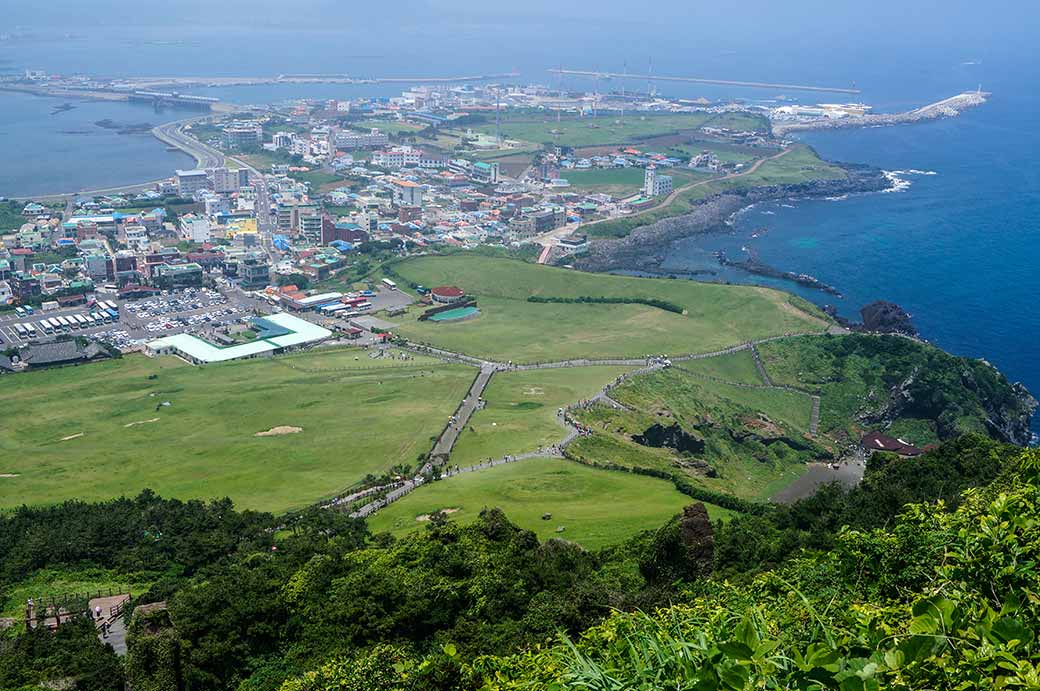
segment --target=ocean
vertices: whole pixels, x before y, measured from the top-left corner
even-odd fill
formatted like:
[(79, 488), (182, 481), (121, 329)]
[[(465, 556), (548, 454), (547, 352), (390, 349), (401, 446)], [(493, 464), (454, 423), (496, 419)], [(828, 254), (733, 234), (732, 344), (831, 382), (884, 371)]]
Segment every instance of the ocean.
[[(554, 66), (677, 75), (860, 87), (861, 99), (882, 111), (908, 110), (979, 86), (994, 93), (989, 103), (953, 119), (898, 127), (816, 133), (801, 137), (827, 159), (876, 165), (904, 181), (898, 192), (846, 198), (760, 205), (736, 217), (732, 233), (689, 238), (669, 248), (667, 266), (676, 271), (719, 268), (712, 254), (720, 248), (739, 258), (742, 247), (754, 248), (761, 260), (784, 270), (809, 273), (843, 292), (841, 300), (791, 284), (723, 271), (718, 279), (775, 284), (820, 304), (833, 303), (849, 318), (875, 298), (890, 300), (909, 310), (923, 337), (956, 354), (984, 358), (1040, 394), (1040, 311), (1035, 307), (1040, 291), (1040, 197), (1034, 152), (1040, 151), (1040, 68), (1033, 55), (1037, 13), (1014, 5), (1001, 12), (974, 5), (942, 6), (941, 22), (933, 12), (907, 13), (901, 3), (839, 8), (830, 3), (773, 5), (751, 1), (754, 21), (729, 13), (708, 16), (684, 2), (669, 11), (670, 21), (597, 2), (595, 15), (535, 0), (521, 8), (451, 11), (452, 1), (430, 8), (419, 4), (383, 23), (325, 3), (324, 28), (149, 26), (112, 29), (50, 29), (47, 36), (0, 38), (0, 71), (15, 72), (30, 68), (69, 73), (144, 75), (258, 75), (298, 72), (390, 76), (460, 75), (520, 70), (520, 81), (589, 90), (598, 85), (569, 78), (561, 83), (545, 71)], [(75, 104), (77, 109), (50, 116), (54, 101), (0, 92), (0, 195), (34, 194), (134, 182), (166, 176), (188, 162), (150, 138), (96, 131), (95, 119), (156, 123), (184, 115), (123, 104)], [(271, 86), (194, 90), (235, 102), (258, 103), (308, 96), (327, 98), (392, 94), (401, 87)], [(736, 97), (768, 104), (781, 96), (814, 103), (829, 97), (658, 82), (632, 77), (624, 87), (683, 97)], [(617, 80), (597, 88), (620, 88)]]

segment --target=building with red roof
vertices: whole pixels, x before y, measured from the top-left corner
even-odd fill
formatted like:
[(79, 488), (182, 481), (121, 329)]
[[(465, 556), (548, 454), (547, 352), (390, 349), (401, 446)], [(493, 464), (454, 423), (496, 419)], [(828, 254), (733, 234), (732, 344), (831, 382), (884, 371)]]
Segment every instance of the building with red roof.
[(448, 304), (460, 301), (466, 296), (465, 292), (461, 289), (455, 286), (439, 286), (431, 289), (430, 295), (435, 302)]

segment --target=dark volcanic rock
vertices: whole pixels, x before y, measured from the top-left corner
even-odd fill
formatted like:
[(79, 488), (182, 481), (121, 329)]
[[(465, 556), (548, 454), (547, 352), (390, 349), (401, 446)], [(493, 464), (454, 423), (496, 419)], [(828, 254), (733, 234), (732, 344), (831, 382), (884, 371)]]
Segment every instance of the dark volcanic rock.
[(683, 453), (702, 453), (705, 448), (704, 441), (686, 433), (676, 422), (667, 427), (657, 423), (645, 430), (642, 435), (636, 435), (632, 437), (633, 441), (642, 445), (657, 448), (668, 447)]
[(677, 580), (691, 580), (710, 576), (713, 568), (714, 550), (714, 532), (704, 503), (696, 502), (685, 507), (682, 515), (672, 520), (658, 531), (648, 551), (640, 561), (640, 570), (651, 583), (671, 583)]
[(862, 329), (869, 332), (880, 333), (897, 333), (916, 337), (918, 333), (911, 320), (910, 315), (897, 304), (879, 300), (864, 306), (860, 311), (863, 322)]

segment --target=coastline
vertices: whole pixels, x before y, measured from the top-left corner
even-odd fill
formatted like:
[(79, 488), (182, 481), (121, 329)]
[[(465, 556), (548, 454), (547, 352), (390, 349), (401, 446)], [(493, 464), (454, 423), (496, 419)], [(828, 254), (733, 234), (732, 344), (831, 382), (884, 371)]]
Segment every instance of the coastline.
[(769, 201), (788, 201), (797, 199), (837, 197), (844, 195), (886, 192), (896, 187), (892, 177), (880, 169), (856, 164), (842, 164), (849, 175), (848, 180), (820, 181), (796, 184), (757, 187), (739, 192), (723, 192), (703, 200), (689, 213), (663, 219), (637, 228), (623, 238), (603, 238), (590, 240), (588, 254), (574, 263), (575, 267), (582, 270), (601, 272), (624, 270), (658, 273), (665, 258), (661, 253), (672, 242), (691, 236), (728, 230), (730, 221), (734, 216), (756, 204)]

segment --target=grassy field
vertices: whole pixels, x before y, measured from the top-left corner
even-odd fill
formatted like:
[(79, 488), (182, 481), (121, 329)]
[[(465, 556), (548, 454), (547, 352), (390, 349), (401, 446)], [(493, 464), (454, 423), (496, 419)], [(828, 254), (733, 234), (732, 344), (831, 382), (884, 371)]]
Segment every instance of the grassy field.
[[(550, 142), (557, 146), (583, 147), (625, 143), (648, 137), (674, 132), (699, 128), (713, 117), (708, 113), (652, 115), (646, 114), (626, 116), (623, 121), (615, 116), (590, 117), (580, 118), (572, 114), (562, 114), (558, 122), (556, 113), (547, 112), (543, 115), (522, 114), (508, 117), (500, 124), (503, 137), (539, 144)], [(472, 128), (488, 134), (495, 133), (495, 123), (490, 123)]]
[[(417, 456), (429, 450), (431, 441), (472, 382), (473, 370), (428, 360), (371, 360), (358, 349), (339, 349), (284, 357), (193, 367), (176, 359), (129, 356), (117, 361), (8, 376), (1, 381), (6, 414), (0, 437), (0, 472), (17, 476), (0, 478), (0, 509), (26, 504), (46, 504), (73, 497), (89, 501), (136, 493), (148, 486), (163, 495), (184, 499), (230, 496), (239, 507), (277, 511), (300, 507), (356, 483), (368, 473), (379, 473), (398, 463), (415, 463)], [(300, 427), (300, 433), (259, 437), (255, 434), (279, 426)], [(156, 409), (165, 400), (172, 405)]]
[(561, 171), (561, 176), (569, 182), (571, 187), (567, 190), (582, 193), (603, 193), (618, 197), (628, 196), (639, 191), (643, 184), (645, 171), (641, 168), (614, 168), (612, 169), (597, 169)]
[[(715, 382), (674, 369), (637, 377), (614, 389), (611, 396), (632, 409), (624, 412), (599, 405), (578, 414), (579, 419), (593, 430), (593, 436), (580, 438), (566, 449), (569, 456), (583, 461), (688, 473), (695, 482), (707, 488), (754, 500), (764, 500), (802, 474), (805, 461), (824, 456), (826, 451), (805, 439), (812, 405), (807, 395), (774, 390), (750, 389)], [(667, 448), (648, 447), (632, 441), (633, 435), (641, 434), (653, 424), (678, 425), (686, 432), (703, 441), (704, 451), (685, 455)], [(724, 356), (714, 368), (703, 367), (704, 373), (752, 376), (747, 364), (734, 356)], [(690, 463), (694, 461), (710, 464), (717, 476), (708, 476)]]
[[(478, 297), (481, 316), (459, 323), (418, 322), (415, 317), (399, 320), (398, 333), (412, 339), (475, 355), (520, 362), (556, 360), (574, 357), (640, 357), (653, 352), (674, 354), (715, 350), (752, 339), (781, 333), (824, 330), (829, 322), (819, 311), (810, 314), (792, 304), (787, 294), (759, 287), (732, 286), (663, 279), (653, 279), (586, 273), (488, 257), (457, 255), (445, 257), (424, 257), (397, 264), (394, 269), (404, 280), (429, 286), (453, 284)], [(658, 298), (680, 304), (688, 313), (680, 314), (642, 305), (530, 303), (525, 300), (530, 295), (562, 297), (603, 296)]]
[[(556, 537), (577, 542), (592, 550), (619, 542), (644, 530), (657, 528), (693, 500), (678, 492), (668, 481), (626, 473), (599, 470), (561, 459), (531, 459), (463, 475), (423, 487), (374, 515), (369, 521), (372, 531), (403, 534), (424, 524), (416, 518), (439, 510), (456, 509), (449, 518), (462, 522), (472, 522), (483, 507), (500, 507), (515, 524), (536, 532), (540, 539)], [(710, 505), (709, 514), (714, 518), (725, 518), (728, 512)], [(541, 519), (544, 513), (552, 513), (550, 521)]]
[(755, 366), (753, 358), (749, 349), (721, 356), (683, 362), (679, 366), (684, 369), (696, 374), (729, 382), (759, 385), (764, 384)]
[(64, 571), (47, 569), (35, 572), (31, 577), (12, 585), (4, 590), (4, 596), (0, 603), (0, 616), (9, 617), (24, 617), (26, 604), (29, 598), (35, 598), (39, 604), (44, 599), (81, 596), (98, 592), (124, 593), (128, 591), (135, 596), (144, 593), (152, 583), (151, 578), (145, 574), (137, 575), (118, 575), (107, 570), (92, 568), (80, 570)]
[(300, 182), (308, 183), (312, 193), (322, 192), (330, 190), (340, 186), (346, 184), (343, 178), (333, 174), (320, 171), (311, 170), (307, 172), (290, 172), (289, 177)]
[(360, 130), (366, 132), (373, 128), (377, 128), (382, 132), (393, 135), (396, 134), (411, 134), (424, 129), (423, 126), (403, 120), (381, 120), (374, 119), (370, 120), (365, 120), (350, 123), (351, 128)]
[(606, 384), (629, 369), (617, 367), (587, 367), (502, 373), (494, 375), (484, 395), (488, 405), (472, 417), (470, 425), (461, 435), (451, 455), (451, 462), (464, 466), (510, 454), (517, 454), (558, 443), (564, 435), (564, 430), (556, 421), (557, 409), (594, 395)]

